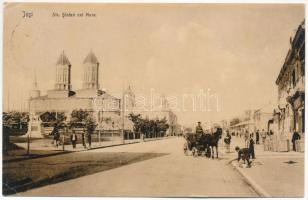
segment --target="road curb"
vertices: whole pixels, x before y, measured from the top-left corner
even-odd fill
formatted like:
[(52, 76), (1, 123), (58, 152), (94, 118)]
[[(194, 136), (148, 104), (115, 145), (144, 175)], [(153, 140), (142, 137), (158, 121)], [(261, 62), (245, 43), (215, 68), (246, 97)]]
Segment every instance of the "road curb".
[(234, 161), (230, 163), (232, 164), (232, 166), (241, 174), (244, 179), (256, 192), (256, 193), (262, 197), (272, 197), (272, 195), (271, 195), (267, 192), (258, 184), (249, 176), (240, 168), (239, 168), (237, 164), (236, 165)]

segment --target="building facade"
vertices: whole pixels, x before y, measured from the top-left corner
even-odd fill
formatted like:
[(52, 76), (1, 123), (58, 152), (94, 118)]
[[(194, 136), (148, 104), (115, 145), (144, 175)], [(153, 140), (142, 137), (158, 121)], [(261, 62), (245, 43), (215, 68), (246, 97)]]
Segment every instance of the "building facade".
[(73, 92), (71, 82), (71, 75), (72, 65), (63, 51), (56, 63), (56, 72), (54, 89), (47, 91), (47, 95), (42, 96), (39, 89), (38, 91), (36, 80), (32, 91), (30, 92), (29, 107), (30, 118), (28, 134), (32, 133), (32, 137), (41, 137), (40, 124), (40, 120), (39, 116), (44, 113), (47, 112), (63, 113), (66, 117), (66, 121), (69, 121), (73, 110), (83, 110), (89, 112), (95, 120), (99, 123), (100, 127), (104, 126), (104, 119), (111, 119), (114, 128), (119, 129), (123, 128), (121, 117), (121, 99), (112, 96), (99, 88), (99, 62), (92, 50), (86, 57), (83, 63), (84, 71), (83, 88)]
[(254, 123), (254, 129), (255, 131), (259, 130), (260, 131), (265, 130), (263, 131), (269, 132), (271, 127), (270, 126), (271, 122), (273, 119), (273, 114), (274, 106), (273, 104), (269, 104), (261, 108), (254, 111), (253, 119)]
[(293, 132), (297, 131), (299, 133), (304, 137), (305, 128), (304, 124), (305, 108), (304, 104), (305, 100), (305, 34), (305, 26), (303, 21), (302, 24), (299, 26), (293, 39), (290, 39), (290, 48), (285, 59), (284, 63), (276, 80), (276, 83), (278, 91), (278, 108), (275, 109), (274, 116), (274, 122), (276, 125), (276, 132), (280, 137), (291, 140)]

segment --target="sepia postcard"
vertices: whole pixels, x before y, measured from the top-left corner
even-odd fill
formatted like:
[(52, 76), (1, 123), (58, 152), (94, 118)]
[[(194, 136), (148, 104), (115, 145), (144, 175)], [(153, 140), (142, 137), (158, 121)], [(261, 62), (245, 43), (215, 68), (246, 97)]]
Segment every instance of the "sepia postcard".
[(27, 197), (234, 197), (304, 197), (305, 129), (305, 4), (279, 3), (275, 4), (151, 3), (5, 3), (3, 7), (3, 70), (2, 125), (2, 196)]

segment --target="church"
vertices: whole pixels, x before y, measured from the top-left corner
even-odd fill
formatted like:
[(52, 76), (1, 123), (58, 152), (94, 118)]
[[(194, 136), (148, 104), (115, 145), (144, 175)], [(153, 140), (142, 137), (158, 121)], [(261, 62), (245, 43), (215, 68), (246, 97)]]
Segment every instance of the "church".
[(89, 54), (85, 58), (83, 64), (83, 74), (84, 72), (82, 88), (74, 91), (72, 90), (71, 77), (72, 79), (71, 73), (72, 67), (71, 63), (63, 51), (59, 57), (55, 65), (56, 69), (54, 89), (47, 91), (47, 95), (41, 95), (41, 92), (38, 88), (35, 79), (34, 88), (30, 92), (29, 106), (30, 120), (28, 132), (33, 137), (42, 137), (41, 122), (39, 116), (43, 113), (47, 112), (64, 113), (67, 121), (69, 121), (73, 110), (83, 110), (91, 113), (100, 126), (105, 126), (105, 128), (110, 128), (110, 125), (104, 124), (104, 119), (108, 118), (112, 120), (112, 129), (121, 129), (125, 121), (125, 129), (132, 130), (132, 122), (126, 118), (122, 121), (121, 104), (121, 99), (115, 97), (100, 89), (99, 82), (99, 72), (100, 64), (92, 49)]

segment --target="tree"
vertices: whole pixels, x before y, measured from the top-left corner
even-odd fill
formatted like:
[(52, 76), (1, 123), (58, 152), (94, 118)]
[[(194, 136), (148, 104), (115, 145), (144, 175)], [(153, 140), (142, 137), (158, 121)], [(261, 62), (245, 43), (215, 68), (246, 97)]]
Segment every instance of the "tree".
[(129, 116), (129, 118), (134, 124), (134, 131), (138, 133), (141, 132), (141, 133), (146, 135), (146, 137), (153, 137), (153, 136), (157, 137), (158, 133), (163, 133), (163, 136), (167, 130), (169, 127), (169, 126), (166, 119), (164, 118), (160, 120), (159, 119), (155, 120), (143, 119), (140, 114), (134, 115), (136, 114), (131, 113)]
[(69, 123), (69, 127), (72, 128), (81, 127), (86, 128), (89, 133), (92, 134), (95, 130), (97, 126), (96, 120), (91, 116), (90, 112), (81, 109), (79, 110), (73, 110), (71, 114), (71, 119)]
[(66, 119), (66, 117), (64, 113), (62, 112), (57, 113), (55, 112), (48, 112), (48, 111), (40, 115), (40, 118), (45, 126), (51, 126), (55, 124), (57, 124), (59, 126), (64, 126), (64, 122)]
[(137, 133), (141, 132), (142, 122), (143, 124), (143, 119), (142, 119), (140, 114), (136, 114), (136, 115), (132, 113), (129, 114), (129, 118), (134, 124), (134, 132), (138, 132)]
[(69, 125), (71, 128), (80, 127), (84, 127), (86, 123), (86, 120), (89, 115), (89, 112), (85, 111), (81, 109), (79, 110), (73, 110), (71, 114), (71, 118), (69, 124)]
[(88, 115), (85, 120), (85, 125), (88, 133), (91, 134), (94, 132), (97, 125), (94, 119), (89, 115)]
[(166, 118), (162, 118), (164, 119), (158, 120), (158, 131), (164, 134), (162, 135), (164, 136), (166, 132), (169, 128), (169, 124), (167, 122)]

